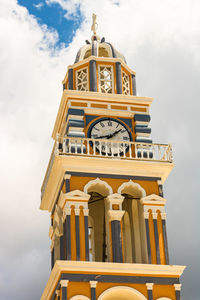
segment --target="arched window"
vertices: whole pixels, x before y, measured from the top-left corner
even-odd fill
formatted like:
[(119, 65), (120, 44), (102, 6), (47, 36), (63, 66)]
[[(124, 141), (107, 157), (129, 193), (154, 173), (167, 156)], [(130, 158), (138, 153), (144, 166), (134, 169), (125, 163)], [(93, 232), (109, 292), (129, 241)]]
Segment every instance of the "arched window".
[(86, 184), (84, 188), (84, 192), (91, 195), (90, 199), (88, 203), (89, 213), (89, 238), (90, 254), (91, 252), (90, 258), (94, 261), (98, 261), (102, 262), (107, 261), (107, 251), (106, 232), (105, 207), (105, 200), (108, 195), (112, 193), (112, 189), (106, 182), (101, 180), (98, 178), (91, 181)]
[(122, 204), (122, 208), (125, 212), (124, 216), (122, 220), (123, 235), (124, 249), (124, 261), (131, 263), (145, 263), (147, 259), (146, 254), (146, 244), (145, 226), (142, 206), (139, 200), (146, 195), (144, 190), (139, 184), (132, 182), (134, 181), (129, 181), (129, 182), (122, 184), (118, 190), (118, 194), (119, 193), (125, 197)]

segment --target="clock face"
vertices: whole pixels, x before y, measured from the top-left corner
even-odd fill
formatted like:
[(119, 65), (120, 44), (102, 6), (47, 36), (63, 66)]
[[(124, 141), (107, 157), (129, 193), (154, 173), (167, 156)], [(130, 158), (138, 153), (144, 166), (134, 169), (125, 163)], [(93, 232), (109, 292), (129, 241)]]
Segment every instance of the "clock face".
[(131, 140), (131, 136), (128, 130), (125, 125), (121, 122), (115, 119), (109, 118), (104, 118), (100, 119), (92, 125), (91, 126), (89, 132), (89, 137), (93, 139), (103, 140), (101, 141), (96, 141), (95, 143), (95, 147), (98, 151), (104, 155), (122, 155), (122, 154), (127, 152), (128, 148), (128, 144), (125, 142), (129, 142)]

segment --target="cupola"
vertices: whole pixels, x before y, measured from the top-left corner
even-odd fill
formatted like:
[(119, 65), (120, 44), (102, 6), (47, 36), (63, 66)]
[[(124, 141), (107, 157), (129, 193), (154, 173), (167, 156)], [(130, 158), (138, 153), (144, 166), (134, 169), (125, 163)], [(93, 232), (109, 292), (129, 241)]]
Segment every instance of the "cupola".
[(86, 41), (86, 45), (80, 48), (76, 56), (75, 63), (69, 67), (63, 82), (63, 89), (72, 90), (96, 92), (114, 94), (136, 95), (136, 87), (135, 72), (129, 68), (123, 55), (113, 47), (111, 43), (105, 41), (104, 37), (100, 39), (96, 32), (97, 29), (96, 16), (97, 15), (93, 14), (93, 23), (91, 28), (93, 32), (90, 43), (87, 39)]

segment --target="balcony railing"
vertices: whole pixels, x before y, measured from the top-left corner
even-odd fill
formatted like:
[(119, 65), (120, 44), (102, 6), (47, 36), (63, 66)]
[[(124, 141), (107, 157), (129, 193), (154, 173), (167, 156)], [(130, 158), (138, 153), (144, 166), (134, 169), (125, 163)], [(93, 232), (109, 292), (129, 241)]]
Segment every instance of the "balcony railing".
[(50, 160), (42, 188), (42, 194), (44, 193), (48, 179), (54, 160), (56, 156), (65, 156), (71, 155), (89, 157), (95, 157), (110, 158), (124, 160), (150, 161), (165, 162), (172, 163), (173, 159), (172, 154), (172, 150), (171, 145), (163, 144), (139, 143), (135, 142), (121, 141), (116, 141), (97, 139), (86, 138), (70, 137), (62, 137), (57, 136), (57, 140), (54, 147)]
[(100, 157), (109, 158), (111, 157), (121, 159), (142, 160), (166, 162), (172, 162), (172, 152), (171, 145), (162, 144), (140, 143), (124, 141), (117, 141), (97, 139), (87, 138), (65, 137), (63, 138), (57, 137), (55, 152), (56, 155), (76, 155), (85, 156)]

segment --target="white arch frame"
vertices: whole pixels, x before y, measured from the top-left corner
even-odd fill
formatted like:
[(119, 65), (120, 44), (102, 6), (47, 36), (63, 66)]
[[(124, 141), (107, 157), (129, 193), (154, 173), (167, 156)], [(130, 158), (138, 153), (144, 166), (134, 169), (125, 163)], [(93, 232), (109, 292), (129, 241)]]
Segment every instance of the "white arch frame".
[(171, 298), (165, 297), (160, 297), (162, 298), (158, 298), (155, 300), (173, 300)]
[(93, 186), (98, 185), (98, 184), (104, 186), (108, 191), (109, 192), (108, 195), (104, 195), (102, 196), (107, 196), (113, 194), (113, 191), (111, 186), (106, 182), (98, 178), (94, 179), (96, 180), (92, 180), (87, 183), (84, 187), (84, 191), (87, 195), (88, 194), (88, 190)]
[(101, 43), (99, 46), (99, 48), (104, 48), (108, 53), (108, 57), (111, 57), (112, 59), (113, 55), (112, 53), (111, 46), (109, 44), (105, 43)]
[(97, 300), (103, 300), (103, 299), (106, 295), (107, 294), (111, 292), (111, 291), (124, 290), (130, 290), (128, 291), (132, 292), (133, 295), (135, 295), (139, 296), (141, 300), (147, 300), (147, 299), (143, 294), (136, 290), (136, 289), (125, 286), (116, 286), (111, 288), (110, 288), (106, 290), (99, 296)]
[(130, 182), (126, 182), (121, 185), (118, 189), (118, 193), (121, 194), (122, 191), (126, 188), (131, 188), (129, 187), (136, 188), (141, 192), (141, 195), (142, 193), (141, 198), (142, 198), (146, 196), (146, 192), (139, 184), (134, 182), (131, 180), (128, 181)]
[(89, 300), (91, 299), (83, 295), (75, 295), (77, 296), (73, 296), (68, 300)]

